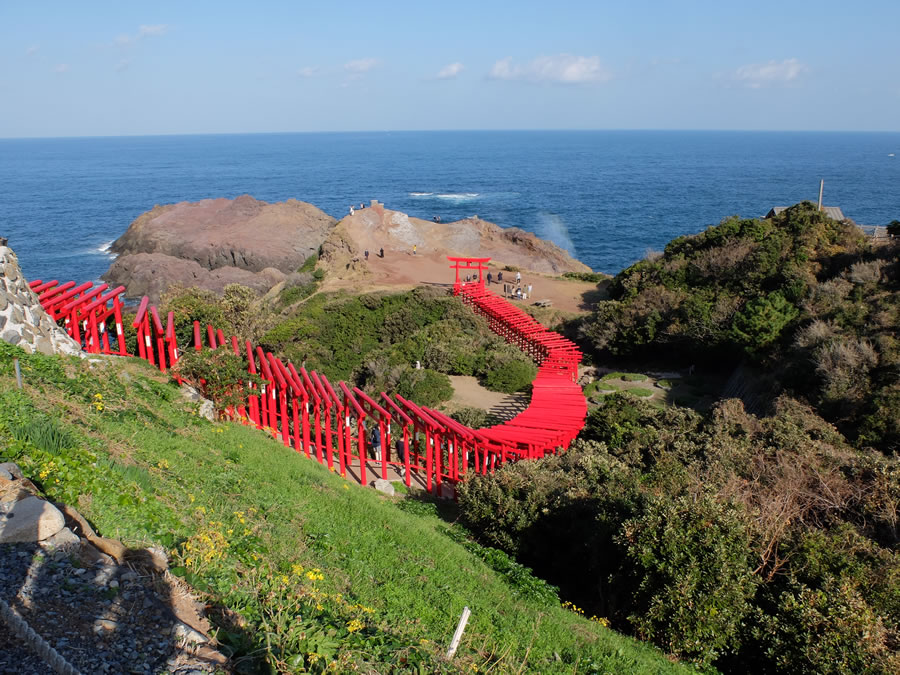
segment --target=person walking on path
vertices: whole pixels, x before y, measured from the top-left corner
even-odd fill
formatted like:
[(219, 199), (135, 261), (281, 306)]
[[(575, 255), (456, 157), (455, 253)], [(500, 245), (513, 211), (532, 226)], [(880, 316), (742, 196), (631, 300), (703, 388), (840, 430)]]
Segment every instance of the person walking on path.
[(487, 283), (489, 286), (491, 284), (492, 280), (492, 274), (489, 272), (488, 272), (486, 277)]
[(516, 272), (516, 281), (518, 285), (521, 281), (521, 274), (520, 272)]
[(533, 288), (532, 284), (528, 284), (527, 287), (527, 292), (530, 297), (532, 294), (532, 288)]
[(374, 425), (371, 431), (370, 438), (374, 456), (377, 461), (381, 461), (381, 443), (380, 430), (378, 425)]
[(370, 250), (366, 249), (364, 254), (365, 256), (365, 260), (368, 261), (369, 257), (369, 251)]
[(379, 257), (383, 259), (384, 257), (384, 250), (385, 249), (381, 248), (379, 250)]
[(417, 246), (415, 243), (413, 246), (413, 255), (416, 255), (417, 253)]

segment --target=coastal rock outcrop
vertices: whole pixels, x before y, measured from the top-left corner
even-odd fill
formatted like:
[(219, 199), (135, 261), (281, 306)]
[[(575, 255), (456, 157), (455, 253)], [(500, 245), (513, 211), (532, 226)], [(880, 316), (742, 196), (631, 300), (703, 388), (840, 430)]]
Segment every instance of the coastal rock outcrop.
[(137, 218), (109, 250), (119, 257), (103, 277), (107, 282), (125, 285), (129, 296), (150, 295), (155, 301), (170, 283), (201, 287), (221, 293), (226, 284), (238, 283), (260, 290), (267, 290), (298, 269), (310, 255), (315, 255), (335, 224), (336, 220), (313, 205), (293, 199), (271, 204), (244, 195), (234, 199), (211, 199), (155, 207)]
[(475, 216), (459, 221), (443, 223), (419, 219), (400, 212), (388, 209), (374, 201), (371, 206), (357, 211), (339, 222), (323, 245), (323, 258), (337, 274), (345, 277), (356, 272), (365, 274), (364, 253), (368, 249), (372, 255), (384, 249), (395, 261), (397, 254), (411, 255), (414, 249), (416, 258), (440, 262), (440, 270), (446, 270), (446, 256), (490, 257), (494, 265), (506, 265), (547, 275), (560, 275), (567, 272), (591, 272), (590, 268), (575, 259), (560, 247), (531, 233), (518, 228), (504, 228)]
[(40, 352), (48, 355), (56, 353), (81, 355), (81, 347), (64, 332), (42, 308), (36, 295), (31, 289), (21, 270), (15, 253), (7, 246), (0, 244), (0, 339), (8, 343), (19, 346), (28, 353)]

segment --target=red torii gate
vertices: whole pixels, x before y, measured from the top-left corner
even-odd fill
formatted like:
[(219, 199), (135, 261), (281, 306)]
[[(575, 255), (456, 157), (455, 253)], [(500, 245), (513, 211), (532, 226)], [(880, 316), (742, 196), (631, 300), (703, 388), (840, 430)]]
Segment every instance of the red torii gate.
[(446, 256), (450, 262), (454, 263), (451, 267), (455, 272), (454, 293), (457, 294), (460, 288), (468, 283), (460, 280), (460, 272), (476, 272), (476, 280), (469, 283), (476, 283), (483, 289), (485, 285), (485, 276), (488, 270), (487, 264), (492, 258), (456, 257)]

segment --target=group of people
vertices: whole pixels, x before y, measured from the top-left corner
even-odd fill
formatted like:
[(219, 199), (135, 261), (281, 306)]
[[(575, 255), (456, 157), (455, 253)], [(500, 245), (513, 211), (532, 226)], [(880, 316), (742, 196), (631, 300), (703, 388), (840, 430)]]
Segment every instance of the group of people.
[[(378, 253), (378, 257), (383, 258), (385, 257), (383, 248), (380, 248)], [(364, 253), (365, 260), (368, 261), (369, 259), (369, 251), (367, 248)]]
[[(503, 285), (503, 296), (512, 299), (526, 300), (533, 295), (533, 284), (522, 284), (521, 272), (517, 271), (515, 275), (515, 282), (504, 282), (503, 272), (499, 271), (496, 278), (496, 282)], [(487, 284), (490, 285), (494, 280), (491, 272), (486, 275)]]
[[(356, 209), (354, 205), (350, 205), (349, 210), (350, 216), (354, 215)], [(362, 210), (366, 207), (364, 207), (364, 203), (360, 203), (358, 209), (358, 210)]]

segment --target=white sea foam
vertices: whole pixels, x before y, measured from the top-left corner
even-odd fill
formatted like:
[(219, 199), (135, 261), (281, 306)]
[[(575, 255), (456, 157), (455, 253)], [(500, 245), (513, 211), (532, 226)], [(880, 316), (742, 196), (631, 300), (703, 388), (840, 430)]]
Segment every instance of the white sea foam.
[(539, 212), (540, 229), (538, 233), (541, 237), (549, 240), (567, 251), (575, 257), (575, 246), (569, 234), (567, 226), (560, 216), (556, 214), (545, 212)]
[(433, 195), (435, 193), (431, 192), (412, 192), (408, 193), (410, 197), (428, 197)]
[(115, 240), (110, 240), (101, 245), (102, 246), (97, 247), (96, 252), (112, 255), (110, 252), (110, 249), (114, 241)]
[(443, 193), (435, 195), (436, 198), (451, 201), (467, 201), (475, 199), (479, 197), (479, 193)]

